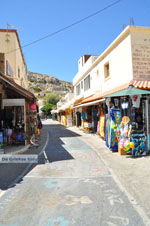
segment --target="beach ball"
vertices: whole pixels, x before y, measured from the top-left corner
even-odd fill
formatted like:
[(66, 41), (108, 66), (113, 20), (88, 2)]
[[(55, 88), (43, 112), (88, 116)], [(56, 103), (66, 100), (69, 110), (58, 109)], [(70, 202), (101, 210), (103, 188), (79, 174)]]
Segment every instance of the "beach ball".
[(126, 141), (124, 145), (124, 149), (125, 151), (129, 151), (130, 149), (130, 142), (128, 141)]
[(133, 142), (128, 143), (130, 144), (130, 148), (134, 148), (134, 142)]

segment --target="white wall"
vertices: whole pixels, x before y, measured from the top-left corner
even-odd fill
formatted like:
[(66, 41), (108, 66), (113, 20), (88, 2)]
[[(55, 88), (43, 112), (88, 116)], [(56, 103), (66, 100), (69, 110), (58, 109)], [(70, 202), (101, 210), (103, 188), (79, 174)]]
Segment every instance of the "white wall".
[[(100, 74), (102, 75), (101, 78), (102, 92), (105, 92), (111, 90), (128, 82), (133, 79), (132, 63), (131, 44), (131, 36), (129, 35), (123, 40), (100, 62), (98, 66)], [(105, 79), (104, 74), (104, 64), (108, 62), (109, 62), (110, 78)]]
[[(82, 77), (86, 77), (84, 75), (85, 72), (86, 74), (86, 72), (90, 67), (96, 59), (98, 56), (96, 56), (92, 55), (80, 69), (77, 73), (73, 79), (73, 85), (75, 85), (81, 81)], [(81, 57), (80, 60), (78, 61), (81, 61)]]
[(70, 93), (67, 93), (64, 97), (63, 96), (57, 104), (57, 109), (63, 106), (67, 103), (71, 101), (74, 97), (74, 93), (68, 92)]
[[(94, 94), (97, 90), (101, 94), (104, 92), (111, 90), (128, 82), (133, 79), (132, 61), (131, 46), (131, 38), (130, 34), (120, 42), (116, 47), (112, 49), (110, 53), (109, 53), (89, 72), (82, 77), (86, 70), (88, 70), (92, 64), (85, 64), (84, 70), (76, 75), (73, 81), (73, 84), (79, 84), (89, 73), (91, 77), (91, 87), (88, 91), (81, 90), (81, 94), (80, 97), (84, 97), (85, 98), (89, 96)], [(110, 77), (106, 79), (105, 80), (104, 73), (104, 65), (108, 62), (109, 62), (110, 72)]]
[[(90, 57), (84, 66), (76, 75), (73, 80), (73, 85), (76, 86), (89, 74), (91, 75), (91, 87), (88, 91), (81, 90), (81, 94), (75, 98), (83, 97), (84, 98), (89, 96), (93, 94), (98, 90), (101, 95), (105, 92), (109, 91), (126, 84), (135, 78), (139, 78), (150, 79), (150, 27), (144, 27), (128, 26), (108, 47), (96, 60), (92, 62)], [(104, 65), (109, 62), (109, 66), (110, 76), (107, 78), (105, 78), (104, 73)]]
[[(97, 89), (100, 88), (100, 79), (98, 74), (97, 73), (97, 68), (95, 68), (88, 73), (88, 69), (92, 66), (93, 62), (97, 59), (98, 56), (91, 56), (86, 62), (83, 67), (80, 68), (80, 69), (74, 78), (73, 81), (74, 90), (75, 96), (76, 99), (85, 98), (94, 94)], [(90, 79), (91, 77), (90, 84), (90, 89), (84, 91), (84, 80), (90, 73)], [(76, 85), (77, 87), (80, 82), (80, 88), (81, 86), (81, 82), (83, 82), (83, 88), (81, 88), (81, 92), (80, 95), (76, 95)]]

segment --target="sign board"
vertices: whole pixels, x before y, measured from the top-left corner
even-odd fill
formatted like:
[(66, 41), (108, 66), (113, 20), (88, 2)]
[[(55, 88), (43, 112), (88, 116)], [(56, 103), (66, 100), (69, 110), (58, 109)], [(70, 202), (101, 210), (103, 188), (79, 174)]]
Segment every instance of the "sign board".
[(3, 107), (6, 106), (25, 106), (25, 99), (3, 99), (2, 101)]
[(92, 126), (92, 124), (87, 122), (84, 122), (84, 128), (91, 128)]
[(1, 154), (0, 157), (0, 163), (37, 163), (38, 161), (38, 155), (23, 155), (25, 154), (19, 155), (5, 154)]

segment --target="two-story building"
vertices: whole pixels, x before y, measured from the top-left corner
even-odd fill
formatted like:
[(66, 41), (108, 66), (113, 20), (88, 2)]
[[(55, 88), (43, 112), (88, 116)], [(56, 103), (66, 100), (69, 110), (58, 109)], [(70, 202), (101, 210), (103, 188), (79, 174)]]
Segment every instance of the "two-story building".
[(0, 137), (3, 137), (3, 141), (4, 142), (0, 141), (2, 143), (7, 143), (12, 144), (15, 140), (16, 142), (23, 141), (24, 143), (26, 137), (30, 138), (35, 131), (36, 126), (37, 114), (36, 99), (34, 95), (27, 90), (28, 86), (27, 77), (26, 78), (27, 69), (25, 61), (20, 43), (18, 34), (16, 30), (0, 29)]
[[(74, 108), (77, 114), (77, 125), (81, 125), (84, 127), (95, 128), (97, 120), (97, 130), (101, 136), (105, 138), (107, 145), (113, 150), (118, 149), (118, 139), (116, 129), (125, 115), (127, 116), (132, 125), (132, 131), (138, 131), (139, 135), (143, 141), (143, 144), (146, 138), (147, 150), (150, 150), (150, 135), (149, 108), (150, 102), (149, 98), (150, 80), (150, 27), (145, 27), (127, 26), (122, 32), (108, 47), (101, 55), (84, 57), (79, 60), (79, 70), (73, 80), (75, 95), (75, 99), (76, 99)], [(81, 124), (78, 123), (80, 116)], [(100, 114), (100, 120), (98, 118)], [(112, 129), (114, 125), (115, 129)], [(85, 122), (85, 125), (82, 122)]]
[(73, 82), (75, 97), (74, 109), (76, 117), (76, 124), (77, 126), (81, 126), (86, 130), (93, 129), (93, 131), (97, 131), (96, 130), (98, 119), (97, 115), (98, 113), (98, 105), (101, 100), (97, 99), (95, 103), (94, 98), (99, 97), (101, 94), (101, 87), (99, 82), (97, 81), (100, 81), (100, 75), (98, 70), (97, 67), (93, 67), (94, 62), (95, 62), (98, 57), (99, 56), (91, 55), (84, 55), (79, 59), (78, 64), (78, 71), (76, 75), (73, 80)]

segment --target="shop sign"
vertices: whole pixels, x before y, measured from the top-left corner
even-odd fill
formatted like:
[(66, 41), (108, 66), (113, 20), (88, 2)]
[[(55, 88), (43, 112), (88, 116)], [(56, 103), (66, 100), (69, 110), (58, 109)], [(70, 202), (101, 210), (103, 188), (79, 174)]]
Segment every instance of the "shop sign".
[(92, 124), (87, 122), (84, 122), (84, 128), (91, 128), (92, 126)]
[(19, 155), (3, 154), (1, 155), (0, 156), (0, 163), (37, 163), (38, 161), (38, 155), (23, 155), (25, 154)]

